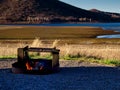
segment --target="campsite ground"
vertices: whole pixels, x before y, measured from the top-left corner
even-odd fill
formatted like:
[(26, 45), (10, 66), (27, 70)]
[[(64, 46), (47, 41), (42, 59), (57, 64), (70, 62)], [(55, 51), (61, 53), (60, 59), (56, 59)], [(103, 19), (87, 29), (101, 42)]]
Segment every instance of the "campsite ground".
[(120, 68), (118, 67), (114, 67), (97, 64), (93, 64), (76, 61), (60, 61), (60, 72), (46, 75), (37, 75), (19, 74), (13, 74), (11, 71), (11, 64), (16, 61), (15, 59), (13, 60), (6, 60), (0, 61), (0, 89), (3, 90), (29, 90), (39, 90), (37, 89), (46, 90), (84, 90), (120, 90), (120, 76), (119, 78), (120, 72)]

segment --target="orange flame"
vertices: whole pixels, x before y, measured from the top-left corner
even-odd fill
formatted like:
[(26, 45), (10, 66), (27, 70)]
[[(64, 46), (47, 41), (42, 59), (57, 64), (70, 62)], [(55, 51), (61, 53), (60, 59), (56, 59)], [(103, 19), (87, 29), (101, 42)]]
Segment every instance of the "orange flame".
[(32, 70), (32, 68), (28, 62), (26, 64), (27, 70)]

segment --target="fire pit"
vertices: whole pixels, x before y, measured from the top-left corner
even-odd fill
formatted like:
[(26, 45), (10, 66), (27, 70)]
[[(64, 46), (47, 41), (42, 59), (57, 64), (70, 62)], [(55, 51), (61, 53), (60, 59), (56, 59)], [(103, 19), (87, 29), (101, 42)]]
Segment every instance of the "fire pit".
[[(36, 48), (32, 47), (30, 48), (27, 46), (23, 48), (18, 48), (18, 57), (17, 62), (13, 63), (12, 66), (12, 72), (15, 73), (22, 73), (37, 74), (47, 74), (55, 72), (58, 72), (59, 70), (59, 51), (61, 50), (54, 48)], [(36, 54), (40, 54), (42, 52), (47, 52), (51, 53), (52, 59), (40, 58), (40, 57), (36, 59), (37, 58), (31, 58), (30, 56), (30, 52), (36, 52)]]

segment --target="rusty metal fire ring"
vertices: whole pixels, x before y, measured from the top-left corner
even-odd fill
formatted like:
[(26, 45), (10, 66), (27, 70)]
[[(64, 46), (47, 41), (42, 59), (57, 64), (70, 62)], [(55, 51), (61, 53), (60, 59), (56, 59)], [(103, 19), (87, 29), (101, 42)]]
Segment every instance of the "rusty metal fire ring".
[(25, 68), (24, 70), (25, 67), (20, 66), (23, 64), (16, 62), (12, 64), (12, 72), (16, 74), (20, 74), (25, 72)]
[[(54, 48), (30, 48), (27, 46), (23, 48), (18, 48), (18, 58), (17, 62), (13, 63), (12, 66), (12, 72), (18, 74), (23, 73), (38, 74), (47, 74), (55, 72), (58, 72), (59, 70), (59, 51), (61, 50)], [(34, 59), (29, 57), (29, 53), (27, 52), (47, 52), (51, 53), (53, 58), (49, 60), (50, 59), (43, 59), (45, 58), (40, 59), (42, 58)]]

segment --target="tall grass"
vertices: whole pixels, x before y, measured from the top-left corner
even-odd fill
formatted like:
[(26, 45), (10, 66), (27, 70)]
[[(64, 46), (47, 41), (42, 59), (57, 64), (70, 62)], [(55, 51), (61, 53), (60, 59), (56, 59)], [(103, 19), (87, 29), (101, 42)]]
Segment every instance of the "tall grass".
[(107, 59), (114, 60), (120, 60), (120, 45), (103, 44), (92, 44), (88, 45), (74, 44), (75, 45), (71, 44), (73, 45), (69, 44), (64, 44), (60, 45), (62, 44), (59, 45), (60, 40), (56, 40), (52, 42), (54, 43), (50, 44), (48, 44), (41, 42), (43, 41), (38, 38), (36, 38), (31, 44), (19, 43), (18, 43), (11, 45), (10, 43), (6, 44), (2, 44), (1, 42), (0, 47), (0, 57), (6, 57), (13, 56), (17, 57), (17, 48), (24, 47), (27, 45), (29, 45), (31, 47), (48, 47), (48, 48), (52, 47), (56, 47), (60, 49), (60, 57), (72, 56), (80, 58), (78, 57), (84, 57), (98, 59), (105, 59), (109, 60)]
[(109, 59), (120, 60), (120, 46), (118, 45), (66, 45), (68, 44), (61, 46), (59, 47), (61, 51), (61, 55), (70, 55), (77, 56), (79, 53), (80, 56), (89, 57), (100, 59)]
[(37, 38), (33, 40), (32, 45), (31, 43), (30, 47), (39, 47), (43, 46), (42, 42), (37, 36)]

